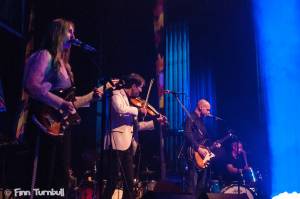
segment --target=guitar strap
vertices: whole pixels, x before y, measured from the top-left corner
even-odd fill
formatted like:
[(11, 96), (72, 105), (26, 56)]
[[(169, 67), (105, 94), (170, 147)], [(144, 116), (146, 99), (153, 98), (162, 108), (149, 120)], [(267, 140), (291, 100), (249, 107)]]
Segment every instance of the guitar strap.
[(67, 69), (66, 70), (71, 82), (71, 87), (75, 86), (74, 79), (73, 78), (73, 74), (71, 70), (71, 67), (69, 66), (65, 68)]
[(15, 136), (17, 140), (22, 141), (25, 130), (26, 123), (28, 118), (29, 106), (29, 97), (27, 93), (26, 93), (23, 88), (22, 94), (22, 98), (20, 110), (18, 117), (18, 120), (16, 126), (16, 132)]

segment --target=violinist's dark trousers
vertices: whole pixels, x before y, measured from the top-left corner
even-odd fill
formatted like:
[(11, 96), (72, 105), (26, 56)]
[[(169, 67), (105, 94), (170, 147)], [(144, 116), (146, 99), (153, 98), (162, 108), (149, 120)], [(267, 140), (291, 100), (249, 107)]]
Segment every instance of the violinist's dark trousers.
[(131, 146), (130, 148), (124, 151), (116, 150), (112, 150), (112, 149), (108, 152), (110, 153), (108, 159), (109, 165), (108, 169), (104, 169), (107, 174), (108, 181), (106, 190), (104, 192), (104, 199), (111, 199), (113, 193), (117, 185), (119, 179), (122, 179), (123, 185), (123, 199), (132, 199), (134, 198), (133, 189), (133, 181), (134, 175), (133, 160), (132, 151)]

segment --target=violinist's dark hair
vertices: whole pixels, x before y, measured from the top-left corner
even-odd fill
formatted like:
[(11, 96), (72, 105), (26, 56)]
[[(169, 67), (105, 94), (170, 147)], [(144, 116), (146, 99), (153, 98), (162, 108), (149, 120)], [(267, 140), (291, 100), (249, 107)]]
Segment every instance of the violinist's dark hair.
[(128, 75), (123, 78), (124, 82), (124, 86), (122, 87), (127, 88), (131, 88), (134, 83), (137, 86), (142, 86), (140, 85), (145, 84), (145, 82), (144, 78), (140, 75), (135, 73), (132, 73)]

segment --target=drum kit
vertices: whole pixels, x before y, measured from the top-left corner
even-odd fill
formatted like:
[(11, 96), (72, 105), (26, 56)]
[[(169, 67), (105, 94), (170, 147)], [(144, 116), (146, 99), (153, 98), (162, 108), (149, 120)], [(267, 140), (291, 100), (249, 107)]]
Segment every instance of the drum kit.
[[(245, 169), (239, 170), (241, 169), (237, 169), (242, 172), (239, 173), (240, 176), (235, 179), (239, 181), (236, 181), (230, 182), (229, 186), (224, 186), (224, 188), (219, 192), (226, 194), (243, 194), (247, 195), (248, 199), (253, 199), (257, 198), (260, 194), (259, 193), (259, 182), (263, 181), (262, 180), (262, 177), (259, 171), (255, 173), (251, 166), (250, 168), (248, 163), (246, 151), (243, 148), (243, 144), (239, 141), (237, 141), (232, 143), (232, 156), (235, 160), (236, 166), (239, 166)], [(211, 189), (215, 187), (216, 187), (216, 183), (212, 183)], [(234, 175), (231, 170), (231, 175)], [(243, 163), (242, 165), (241, 161), (242, 159)]]
[(224, 186), (221, 190), (221, 184), (220, 186), (219, 180), (211, 180), (210, 185), (210, 192), (218, 193), (231, 194), (246, 194), (248, 198), (249, 199), (256, 199), (258, 195), (257, 184), (258, 181), (262, 180), (262, 178), (260, 172), (258, 171), (257, 170), (256, 174), (250, 166), (249, 168), (244, 170), (241, 174), (241, 179), (243, 180), (239, 182), (235, 181), (231, 184), (227, 186)]
[[(225, 185), (218, 180), (211, 180), (210, 182), (209, 191), (213, 193), (232, 194), (241, 194), (247, 195), (248, 199), (257, 199), (259, 195), (259, 186), (258, 184), (262, 181), (262, 177), (259, 171), (254, 172), (254, 171), (251, 167), (247, 167), (249, 168), (243, 170), (240, 181), (234, 181)], [(95, 170), (91, 169), (86, 171), (82, 180), (79, 184), (74, 190), (75, 199), (96, 199), (100, 198), (101, 192), (97, 187), (99, 185), (95, 179)], [(155, 171), (150, 170), (146, 167), (144, 171), (141, 172), (142, 176), (144, 176), (143, 180), (138, 179), (134, 179), (134, 189), (135, 199), (141, 199), (149, 191), (155, 191), (157, 188), (157, 181), (153, 180), (149, 177), (155, 173)], [(112, 199), (121, 199), (123, 195), (123, 188), (122, 184), (119, 184), (114, 191)]]

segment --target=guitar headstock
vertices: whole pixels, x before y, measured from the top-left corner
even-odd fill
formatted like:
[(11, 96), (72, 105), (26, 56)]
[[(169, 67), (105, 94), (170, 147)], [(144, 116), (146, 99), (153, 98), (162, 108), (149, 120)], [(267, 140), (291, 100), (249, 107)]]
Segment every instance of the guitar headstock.
[(228, 138), (236, 139), (237, 137), (234, 130), (230, 129), (226, 131), (227, 135), (223, 138), (229, 139)]
[(233, 135), (233, 131), (227, 131), (227, 135), (221, 139), (218, 140), (214, 142), (211, 148), (220, 148), (222, 146), (223, 142), (224, 142), (230, 138), (234, 138), (237, 137), (234, 133)]

